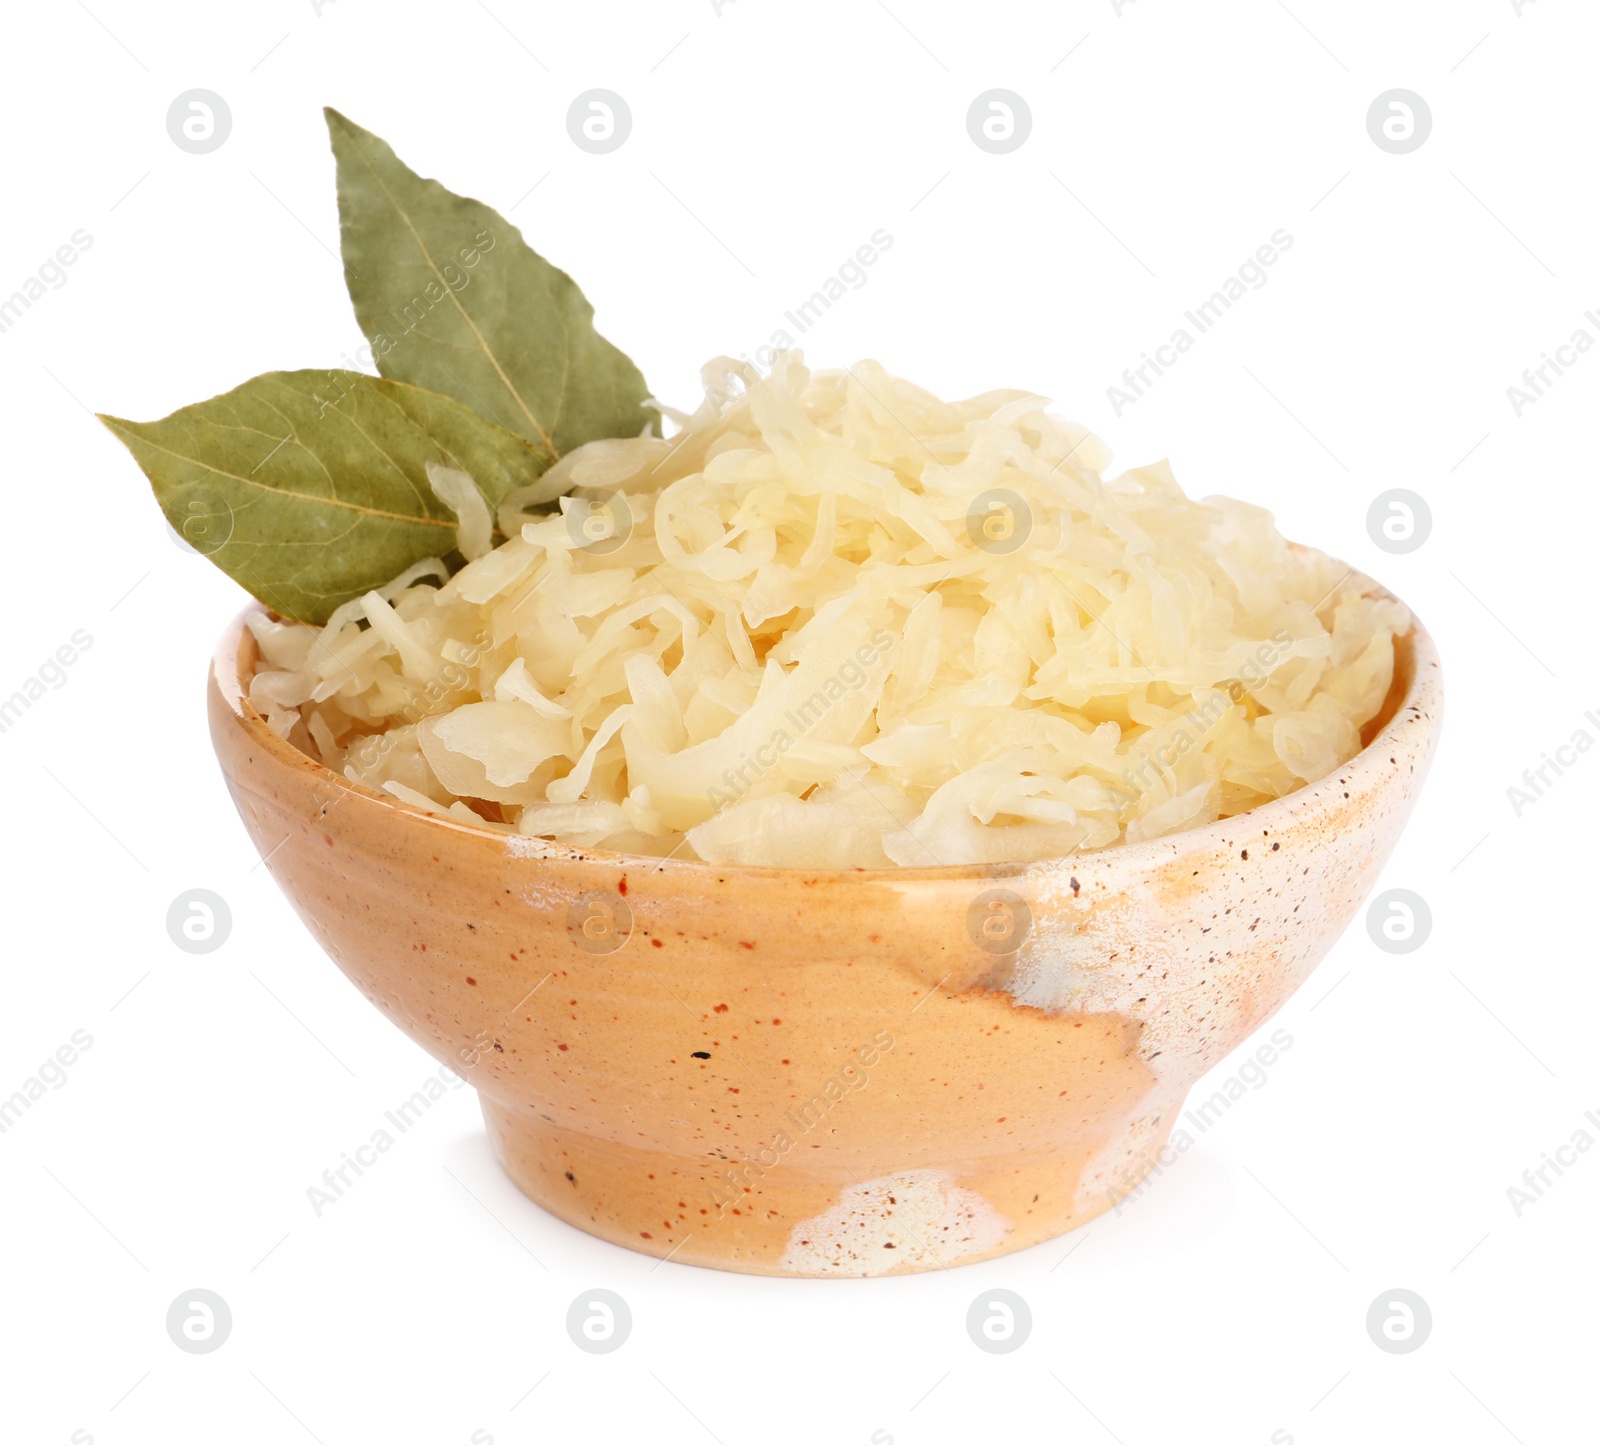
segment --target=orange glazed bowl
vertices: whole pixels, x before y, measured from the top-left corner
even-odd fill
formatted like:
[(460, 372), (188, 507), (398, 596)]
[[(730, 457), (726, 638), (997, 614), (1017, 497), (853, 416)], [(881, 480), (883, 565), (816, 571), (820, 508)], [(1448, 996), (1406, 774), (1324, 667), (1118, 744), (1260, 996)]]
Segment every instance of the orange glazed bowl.
[(207, 689), (212, 739), (235, 803), (266, 865), (328, 955), (409, 1037), (476, 1086), (499, 1162), (524, 1193), (564, 1222), (635, 1251), (728, 1270), (805, 1277), (884, 1275), (937, 1268), (1020, 1250), (1084, 1223), (1137, 1186), (1163, 1148), (1191, 1084), (1274, 1014), (1326, 954), (1377, 878), (1417, 797), (1439, 733), (1442, 685), (1435, 647), (1419, 623), (1398, 643), (1394, 685), (1359, 754), (1332, 774), (1255, 810), (1183, 833), (1025, 865), (826, 871), (725, 866), (566, 848), (433, 815), (338, 776), (273, 732), (247, 698), (257, 647), (240, 616), (220, 643)]

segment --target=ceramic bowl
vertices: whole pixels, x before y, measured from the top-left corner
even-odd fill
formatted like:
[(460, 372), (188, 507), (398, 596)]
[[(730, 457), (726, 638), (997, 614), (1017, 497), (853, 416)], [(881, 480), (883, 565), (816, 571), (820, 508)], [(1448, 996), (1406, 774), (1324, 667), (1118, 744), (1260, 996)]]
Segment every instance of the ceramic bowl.
[(338, 776), (273, 733), (246, 698), (257, 653), (241, 616), (222, 639), (208, 686), (212, 738), (235, 803), (267, 866), (330, 958), (395, 1025), (478, 1088), (492, 1144), (505, 1171), (532, 1200), (569, 1224), (630, 1249), (714, 1268), (804, 1277), (881, 1275), (943, 1267), (1025, 1248), (1083, 1223), (1139, 1187), (1166, 1144), (1191, 1084), (1273, 1015), (1331, 947), (1380, 873), (1419, 791), (1440, 728), (1440, 663), (1420, 624), (1399, 644), (1395, 684), (1358, 757), (1320, 781), (1248, 813), (1174, 836), (1028, 865), (822, 871), (729, 867), (556, 847), (431, 815)]

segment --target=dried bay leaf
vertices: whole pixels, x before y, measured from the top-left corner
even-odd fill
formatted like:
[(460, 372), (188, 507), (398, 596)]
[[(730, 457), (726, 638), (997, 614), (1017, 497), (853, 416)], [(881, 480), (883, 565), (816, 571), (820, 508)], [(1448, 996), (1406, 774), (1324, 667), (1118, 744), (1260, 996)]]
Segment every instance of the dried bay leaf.
[(660, 426), (643, 377), (628, 357), (594, 331), (593, 309), (571, 278), (530, 249), (515, 226), (485, 204), (456, 194), (410, 170), (382, 140), (329, 108), (326, 113), (336, 159), (342, 247), (351, 302), (383, 375), (453, 397), (527, 439), (551, 461), (590, 439), (636, 436), (647, 423)]
[(383, 585), (417, 561), (453, 551), (458, 518), (436, 495), (426, 473), (429, 462), (468, 473), (483, 494), (491, 514), (506, 492), (537, 480), (550, 460), (522, 439), (449, 396), (358, 372), (317, 370), (265, 373), (222, 395), (145, 424), (102, 415), (101, 420), (133, 452), (173, 528), (232, 578), (283, 616), (320, 625), (339, 604)]

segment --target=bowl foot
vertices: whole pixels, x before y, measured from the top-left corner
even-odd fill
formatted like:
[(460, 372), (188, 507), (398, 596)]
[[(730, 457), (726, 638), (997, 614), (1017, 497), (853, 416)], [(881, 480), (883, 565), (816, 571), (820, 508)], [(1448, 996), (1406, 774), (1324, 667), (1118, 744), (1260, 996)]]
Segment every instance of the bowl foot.
[(579, 1133), (483, 1096), (482, 1106), (496, 1156), (509, 1177), (532, 1200), (565, 1222), (612, 1243), (676, 1262), (741, 1272), (798, 1277), (857, 1277), (931, 1270), (996, 1257), (1055, 1237), (1140, 1194), (1169, 1136), (1181, 1099), (1116, 1124), (1111, 1138), (1094, 1146), (980, 1161), (958, 1173), (902, 1162), (895, 1167), (848, 1158), (840, 1144), (827, 1164), (764, 1151), (758, 1158), (670, 1155)]

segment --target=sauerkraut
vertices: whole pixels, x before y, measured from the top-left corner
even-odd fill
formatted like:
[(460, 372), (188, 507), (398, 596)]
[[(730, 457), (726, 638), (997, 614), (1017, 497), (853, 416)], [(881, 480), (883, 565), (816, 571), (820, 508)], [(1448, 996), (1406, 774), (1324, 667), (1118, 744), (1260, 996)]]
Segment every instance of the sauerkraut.
[(668, 410), (677, 434), (590, 442), (501, 505), (490, 548), (482, 500), (459, 472), (434, 476), (435, 490), (461, 514), (460, 571), (429, 561), (337, 611), (322, 629), (253, 617), (261, 659), (249, 695), (275, 730), (345, 776), (414, 805), (555, 847), (804, 868), (971, 865), (1036, 860), (1192, 828), (1286, 794), (1349, 760), (1389, 691), (1407, 609), (1339, 561), (1285, 542), (1266, 511), (1228, 498), (1187, 499), (1164, 462), (1106, 477), (1109, 454), (1098, 440), (1020, 390), (946, 403), (870, 363), (814, 374), (790, 351), (765, 375), (725, 357), (705, 367), (706, 401), (690, 416)]

